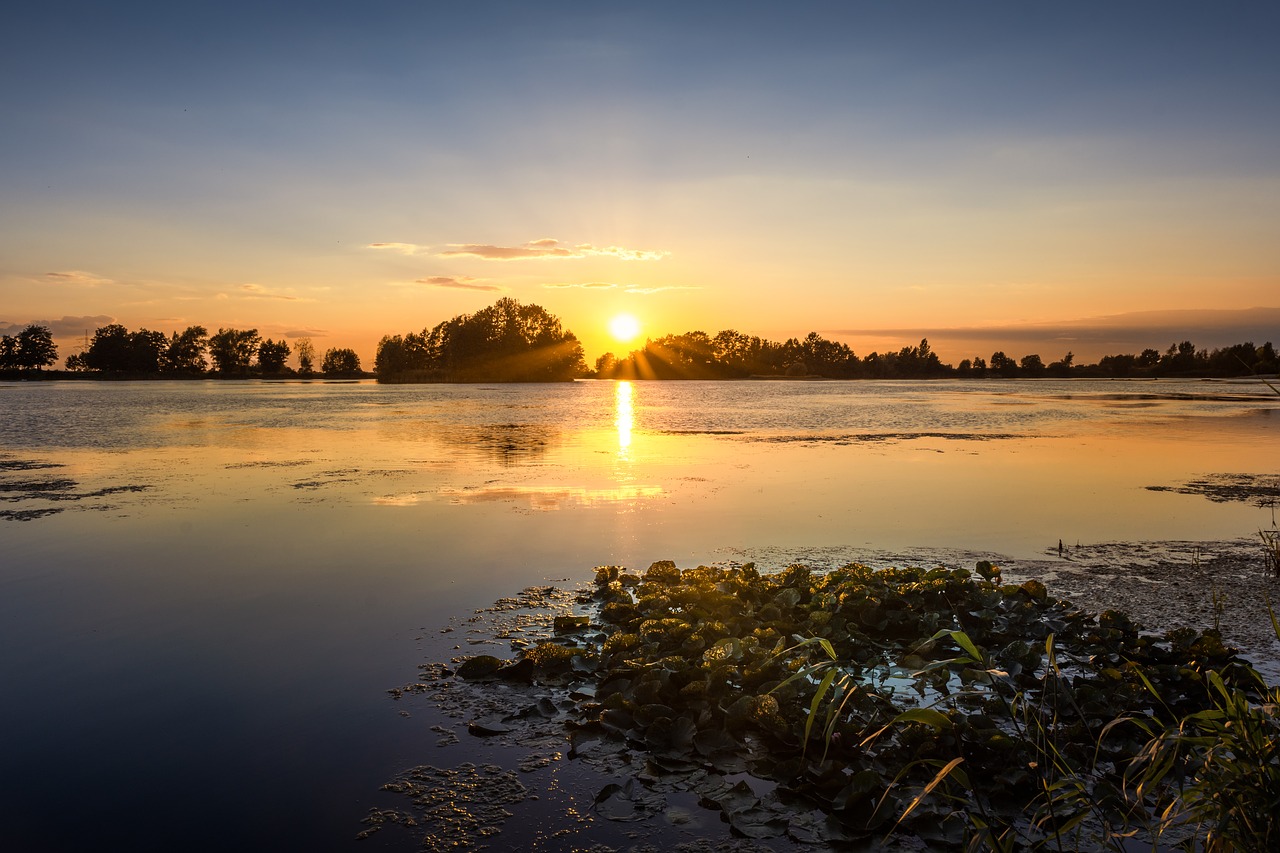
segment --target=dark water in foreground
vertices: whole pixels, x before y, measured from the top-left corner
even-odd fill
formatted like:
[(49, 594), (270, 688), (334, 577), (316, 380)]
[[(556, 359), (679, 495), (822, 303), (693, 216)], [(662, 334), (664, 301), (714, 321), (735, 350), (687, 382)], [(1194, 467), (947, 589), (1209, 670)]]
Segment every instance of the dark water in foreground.
[(403, 768), (432, 761), (437, 735), (386, 696), (426, 659), (456, 654), (439, 630), (447, 621), (535, 583), (587, 580), (594, 565), (782, 558), (952, 547), (1022, 557), (1041, 555), (1058, 542), (1236, 539), (1271, 524), (1271, 509), (1145, 488), (1178, 485), (1205, 475), (1277, 474), (1280, 406), (1255, 385), (1163, 381), (1094, 383), (579, 383), (555, 386), (378, 386), (370, 384), (42, 383), (0, 385), (0, 537), (0, 844), (14, 850), (274, 848), (320, 850), (413, 848), (412, 838), (385, 832), (362, 844), (353, 839), (381, 784)]

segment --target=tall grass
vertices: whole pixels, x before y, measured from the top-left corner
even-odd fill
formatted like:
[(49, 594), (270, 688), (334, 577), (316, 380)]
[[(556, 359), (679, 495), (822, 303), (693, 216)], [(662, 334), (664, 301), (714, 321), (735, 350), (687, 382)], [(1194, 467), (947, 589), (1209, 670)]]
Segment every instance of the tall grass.
[[(1002, 708), (1004, 721), (1030, 749), (1035, 789), (1020, 820), (989, 806), (990, 794), (981, 780), (966, 773), (963, 737), (948, 737), (961, 754), (925, 757), (902, 769), (894, 785), (913, 771), (927, 768), (934, 774), (898, 816), (890, 835), (927, 799), (938, 796), (968, 818), (967, 851), (1070, 851), (1100, 847), (1133, 851), (1135, 843), (1216, 853), (1251, 853), (1280, 850), (1280, 688), (1269, 687), (1255, 670), (1241, 667), (1232, 673), (1230, 685), (1218, 671), (1206, 670), (1203, 679), (1207, 700), (1203, 710), (1177, 717), (1141, 671), (1135, 670), (1159, 709), (1151, 715), (1129, 714), (1112, 719), (1100, 728), (1092, 756), (1070, 749), (1061, 733), (1090, 723), (1057, 659), (1052, 634), (1045, 643), (1046, 663), (1034, 699), (1030, 691), (1015, 689), (1014, 680), (961, 630), (942, 630), (930, 641), (951, 640), (960, 652), (915, 674), (958, 665), (971, 674), (968, 688), (945, 697), (948, 703), (975, 696)], [(818, 679), (805, 732), (807, 738), (816, 720), (823, 719), (822, 734), (828, 745), (841, 711), (858, 685), (840, 672), (834, 651), (824, 640), (807, 641), (822, 646), (825, 659), (792, 677)], [(932, 727), (939, 736), (954, 734), (955, 718), (936, 706), (905, 710), (861, 741), (865, 748), (898, 727), (913, 723)], [(1140, 732), (1139, 748), (1118, 761), (1107, 741), (1120, 737), (1125, 728)], [(1280, 624), (1268, 600), (1268, 610), (1278, 641)]]

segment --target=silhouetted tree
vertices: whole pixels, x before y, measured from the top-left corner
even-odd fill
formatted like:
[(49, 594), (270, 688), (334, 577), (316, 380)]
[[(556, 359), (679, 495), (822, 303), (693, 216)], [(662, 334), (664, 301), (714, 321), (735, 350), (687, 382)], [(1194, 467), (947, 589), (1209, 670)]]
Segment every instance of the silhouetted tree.
[(379, 343), (375, 356), (375, 372), (380, 376), (392, 376), (429, 371), (432, 360), (426, 346), (426, 339), (424, 335), (410, 332), (406, 335), (384, 336)]
[(1257, 359), (1255, 366), (1258, 373), (1267, 374), (1271, 374), (1280, 371), (1280, 358), (1278, 358), (1276, 350), (1271, 342), (1267, 342), (1257, 349)]
[(1097, 366), (1104, 374), (1114, 377), (1123, 377), (1128, 376), (1137, 364), (1137, 358), (1132, 354), (1118, 354), (1105, 356), (1099, 361)]
[(1022, 357), (1020, 361), (1020, 373), (1024, 376), (1034, 378), (1042, 377), (1045, 372), (1045, 366), (1041, 358), (1038, 354), (1029, 354)]
[(321, 367), (322, 372), (327, 376), (346, 376), (359, 375), (361, 371), (360, 360), (354, 350), (347, 348), (330, 348), (324, 354)]
[(291, 350), (287, 341), (283, 340), (277, 342), (268, 338), (259, 345), (258, 354), (258, 365), (263, 374), (273, 375), (278, 374), (284, 369)]
[(1073, 352), (1068, 351), (1061, 360), (1053, 362), (1048, 366), (1048, 374), (1058, 377), (1066, 377), (1070, 375), (1073, 366), (1074, 358)]
[(1007, 356), (1003, 351), (995, 351), (991, 357), (990, 362), (990, 369), (1003, 377), (1011, 377), (1017, 375), (1018, 365), (1012, 358)]
[(161, 371), (166, 373), (197, 374), (203, 373), (207, 367), (205, 356), (208, 346), (208, 333), (204, 326), (190, 326), (181, 333), (173, 332), (160, 363)]
[(309, 375), (313, 372), (314, 368), (315, 349), (310, 337), (303, 337), (296, 340), (294, 344), (294, 349), (298, 357), (298, 361), (299, 365), (298, 372), (303, 375)]
[(82, 355), (83, 365), (91, 370), (106, 372), (123, 372), (131, 370), (133, 345), (131, 333), (125, 326), (118, 324), (110, 324), (96, 329), (88, 349)]
[(16, 337), (14, 357), (19, 368), (40, 370), (57, 362), (57, 348), (53, 340), (51, 331), (48, 327), (32, 324), (24, 328)]
[(598, 377), (603, 378), (609, 378), (615, 375), (618, 365), (618, 361), (615, 355), (611, 352), (607, 352), (596, 359), (595, 366), (595, 372)]
[(256, 329), (243, 330), (219, 328), (219, 332), (209, 338), (209, 352), (217, 371), (223, 375), (247, 373), (260, 344), (260, 338)]
[(9, 335), (4, 335), (0, 337), (0, 369), (15, 369), (18, 367), (17, 356), (17, 339)]
[(168, 348), (169, 339), (161, 332), (143, 329), (129, 334), (128, 355), (128, 371), (135, 373), (155, 374), (160, 372), (162, 359)]
[(1207, 360), (1204, 353), (1200, 353), (1199, 358), (1194, 344), (1189, 340), (1170, 346), (1160, 360), (1155, 370), (1161, 375), (1187, 375), (1196, 371), (1199, 366), (1198, 362)]

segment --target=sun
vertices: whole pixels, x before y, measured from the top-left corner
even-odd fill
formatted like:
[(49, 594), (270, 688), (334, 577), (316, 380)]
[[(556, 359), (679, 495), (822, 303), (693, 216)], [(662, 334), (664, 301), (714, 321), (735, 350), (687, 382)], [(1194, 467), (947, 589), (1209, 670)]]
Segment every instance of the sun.
[(620, 343), (628, 343), (636, 339), (640, 333), (640, 322), (633, 316), (625, 313), (614, 316), (609, 322), (609, 330), (614, 339)]

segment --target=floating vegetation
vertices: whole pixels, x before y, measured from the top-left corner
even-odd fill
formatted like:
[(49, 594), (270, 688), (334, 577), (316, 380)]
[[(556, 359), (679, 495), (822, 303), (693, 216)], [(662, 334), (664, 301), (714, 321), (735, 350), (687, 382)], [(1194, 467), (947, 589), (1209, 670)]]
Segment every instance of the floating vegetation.
[(934, 439), (964, 441), (985, 441), (1028, 438), (1025, 434), (991, 432), (987, 433), (960, 432), (917, 431), (915, 432), (891, 432), (857, 433), (828, 435), (814, 434), (786, 435), (752, 435), (745, 440), (756, 442), (785, 443), (824, 443), (845, 444), (882, 442), (891, 443), (924, 439)]
[(62, 507), (47, 507), (43, 508), (16, 510), (0, 510), (0, 519), (16, 521), (28, 521), (35, 520), (50, 515), (56, 514), (62, 511)]
[[(596, 818), (619, 822), (643, 821), (665, 812), (668, 795), (692, 794), (741, 837), (821, 844), (875, 845), (893, 836), (944, 849), (976, 846), (1106, 848), (1135, 833), (1147, 843), (1178, 843), (1198, 832), (1193, 815), (1173, 825), (1159, 817), (1187, 779), (1201, 779), (1193, 741), (1174, 761), (1144, 771), (1135, 757), (1152, 754), (1184, 721), (1209, 719), (1223, 696), (1264, 735), (1277, 727), (1260, 678), (1214, 630), (1175, 629), (1157, 637), (1119, 611), (1091, 615), (1053, 597), (1041, 582), (1006, 583), (999, 567), (980, 561), (975, 570), (902, 568), (875, 570), (854, 563), (821, 574), (799, 565), (763, 574), (752, 565), (683, 569), (661, 561), (639, 576), (614, 565), (597, 569), (593, 588), (579, 596), (576, 613), (547, 616), (541, 636), (522, 637), (512, 660), (484, 654), (456, 660), (456, 669), (427, 665), (431, 680), (402, 690), (433, 694), (458, 712), (470, 694), (485, 711), (466, 724), (471, 736), (529, 744), (528, 734), (569, 741), (568, 758), (610, 775), (593, 799)], [(1280, 778), (1275, 748), (1260, 758), (1263, 780)]]
[(421, 820), (428, 822), (433, 831), (423, 838), (423, 849), (434, 853), (473, 846), (482, 839), (491, 839), (502, 831), (502, 825), (513, 815), (504, 807), (523, 801), (533, 794), (514, 774), (494, 765), (476, 766), (468, 763), (452, 769), (443, 769), (425, 765), (413, 768), (385, 785), (382, 789), (408, 796), (419, 817), (401, 810), (373, 809), (363, 821), (368, 827), (357, 836), (362, 839), (371, 836), (389, 822), (415, 828)]
[(1202, 496), (1213, 502), (1251, 502), (1260, 507), (1273, 506), (1280, 498), (1280, 477), (1254, 474), (1222, 474), (1209, 475), (1178, 486), (1148, 486), (1147, 490)]
[[(64, 467), (61, 463), (28, 460), (0, 459), (0, 503), (21, 503), (40, 501), (56, 504), (81, 501), (127, 493), (146, 492), (150, 487), (143, 485), (124, 485), (81, 491), (79, 482), (66, 477), (46, 477), (41, 479), (15, 478), (11, 473), (36, 471)], [(64, 506), (40, 506), (0, 510), (0, 519), (14, 521), (30, 521), (63, 512)]]

